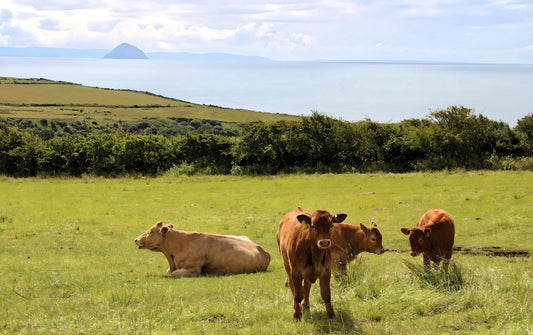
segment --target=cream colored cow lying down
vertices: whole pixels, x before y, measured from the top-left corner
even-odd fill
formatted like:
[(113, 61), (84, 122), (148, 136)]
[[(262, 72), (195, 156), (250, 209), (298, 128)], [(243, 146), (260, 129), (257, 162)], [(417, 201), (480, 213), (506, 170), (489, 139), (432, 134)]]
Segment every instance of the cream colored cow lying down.
[(197, 276), (201, 274), (228, 274), (257, 272), (266, 270), (270, 261), (270, 254), (261, 247), (253, 242), (246, 236), (217, 235), (198, 232), (186, 232), (173, 229), (172, 225), (165, 225), (160, 221), (135, 240), (136, 245), (141, 249), (147, 249), (164, 253), (169, 263), (168, 272), (177, 277), (186, 276)]

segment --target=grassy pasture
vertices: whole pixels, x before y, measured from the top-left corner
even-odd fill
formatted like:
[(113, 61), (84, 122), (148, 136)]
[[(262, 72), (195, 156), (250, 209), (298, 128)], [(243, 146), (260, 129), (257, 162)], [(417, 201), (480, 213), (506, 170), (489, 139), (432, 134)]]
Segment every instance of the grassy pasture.
[[(421, 257), (410, 258), (408, 242), (399, 228), (413, 227), (420, 216), (429, 208), (445, 208), (456, 219), (456, 245), (464, 247), (499, 247), (504, 250), (519, 249), (532, 253), (533, 239), (533, 172), (443, 172), (423, 174), (401, 174), (287, 175), (268, 177), (195, 176), (189, 177), (168, 175), (152, 179), (22, 179), (0, 178), (0, 333), (125, 333), (291, 334), (312, 333), (399, 334), (527, 334), (533, 331), (533, 286), (531, 257), (494, 257), (456, 252), (452, 259), (461, 272), (465, 283), (455, 291), (426, 285), (411, 274), (405, 262), (422, 263)], [(317, 285), (312, 286), (310, 309), (299, 323), (292, 323), (292, 301), (290, 291), (283, 286), (285, 275), (274, 238), (280, 217), (297, 206), (309, 211), (317, 209), (348, 213), (347, 222), (354, 224), (376, 222), (383, 235), (385, 248), (390, 250), (383, 255), (362, 254), (350, 267), (347, 277), (332, 280), (333, 305), (338, 318), (327, 320)], [(271, 253), (272, 261), (266, 273), (174, 279), (166, 274), (168, 264), (163, 254), (137, 249), (133, 240), (158, 220), (174, 224), (176, 229), (248, 236)]]
[(5, 117), (19, 118), (60, 120), (69, 119), (101, 119), (129, 121), (146, 117), (156, 117), (165, 118), (172, 117), (195, 118), (233, 122), (247, 122), (259, 120), (292, 120), (298, 117), (288, 115), (257, 112), (240, 109), (234, 109), (196, 104), (137, 91), (105, 89), (43, 79), (20, 79), (4, 77), (0, 77), (0, 116)]

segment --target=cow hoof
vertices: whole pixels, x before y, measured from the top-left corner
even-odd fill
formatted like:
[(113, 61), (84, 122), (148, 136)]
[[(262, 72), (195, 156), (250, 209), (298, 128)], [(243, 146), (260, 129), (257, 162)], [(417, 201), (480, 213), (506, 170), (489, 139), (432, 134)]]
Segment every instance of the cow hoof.
[(331, 319), (335, 318), (335, 314), (333, 309), (331, 305), (329, 304), (327, 305), (326, 306), (326, 313), (328, 318)]

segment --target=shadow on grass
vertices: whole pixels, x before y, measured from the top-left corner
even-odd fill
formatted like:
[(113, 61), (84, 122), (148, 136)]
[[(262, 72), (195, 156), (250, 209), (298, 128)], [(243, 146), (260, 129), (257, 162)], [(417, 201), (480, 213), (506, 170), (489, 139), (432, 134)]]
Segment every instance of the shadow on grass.
[(465, 283), (463, 275), (463, 271), (455, 262), (451, 262), (447, 272), (441, 267), (431, 266), (426, 269), (423, 265), (404, 260), (404, 263), (411, 273), (419, 282), (424, 287), (430, 287), (445, 291), (458, 291), (462, 289)]
[(311, 311), (304, 309), (302, 319), (305, 322), (313, 325), (316, 334), (330, 333), (341, 334), (363, 334), (362, 328), (356, 326), (355, 321), (351, 315), (343, 310), (334, 307), (336, 315), (335, 319), (328, 319), (326, 315), (325, 310), (317, 309)]

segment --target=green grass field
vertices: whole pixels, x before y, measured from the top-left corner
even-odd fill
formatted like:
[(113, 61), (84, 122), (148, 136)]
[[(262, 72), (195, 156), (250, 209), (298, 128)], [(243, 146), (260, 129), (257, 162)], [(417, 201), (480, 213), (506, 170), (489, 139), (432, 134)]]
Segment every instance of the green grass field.
[[(505, 257), (456, 252), (451, 260), (459, 269), (463, 283), (454, 289), (424, 283), (406, 266), (406, 262), (420, 265), (423, 259), (410, 257), (407, 239), (400, 231), (400, 227), (413, 227), (424, 212), (432, 208), (445, 208), (456, 220), (456, 246), (477, 248), (498, 247), (505, 251), (514, 250), (533, 252), (533, 172), (442, 172), (424, 174), (285, 175), (268, 177), (202, 176), (164, 176), (152, 179), (107, 179), (91, 178), (69, 179), (15, 179), (0, 177), (0, 333), (63, 334), (89, 333), (98, 334), (237, 334), (313, 334), (317, 333), (358, 334), (531, 334), (533, 330), (533, 264), (530, 257)], [(275, 235), (280, 217), (297, 206), (309, 211), (325, 209), (333, 213), (345, 212), (351, 224), (376, 222), (383, 235), (383, 245), (389, 251), (382, 255), (363, 254), (349, 267), (348, 276), (332, 280), (333, 305), (338, 318), (328, 321), (316, 283), (311, 291), (311, 307), (299, 324), (292, 321), (292, 299), (290, 291), (284, 287), (285, 272), (277, 250)], [(132, 241), (158, 220), (174, 224), (176, 229), (248, 236), (272, 254), (269, 270), (264, 273), (175, 279), (166, 274), (168, 264), (163, 254), (138, 249)]]
[(171, 117), (192, 118), (236, 122), (291, 120), (296, 120), (296, 116), (258, 112), (254, 111), (196, 104), (137, 91), (105, 89), (43, 79), (23, 79), (0, 77), (0, 117), (59, 120), (84, 119), (123, 121), (129, 121), (147, 117), (167, 118)]

